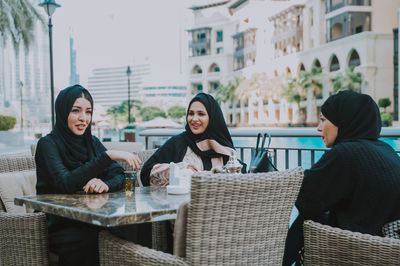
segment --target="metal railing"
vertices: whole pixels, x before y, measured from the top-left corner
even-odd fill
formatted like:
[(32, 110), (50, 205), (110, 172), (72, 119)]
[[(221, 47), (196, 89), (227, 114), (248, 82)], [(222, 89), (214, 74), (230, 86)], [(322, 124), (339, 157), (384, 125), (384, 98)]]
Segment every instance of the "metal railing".
[[(302, 166), (306, 168), (311, 167), (328, 148), (314, 148), (292, 147), (279, 147), (271, 146), (270, 149), (273, 153), (273, 162), (280, 170), (298, 166)], [(258, 133), (263, 132), (268, 132), (272, 138), (277, 137), (292, 138), (311, 137), (320, 138), (320, 133), (314, 128), (273, 128), (256, 127), (252, 128), (230, 128), (229, 131), (233, 139), (248, 138), (256, 139)], [(163, 142), (169, 137), (174, 136), (182, 132), (185, 129), (149, 129), (139, 132), (140, 136), (145, 137), (145, 145), (146, 149), (154, 148), (154, 143), (150, 148), (150, 138), (160, 137), (164, 137)], [(242, 161), (249, 162), (252, 146), (248, 144), (236, 145), (235, 146), (239, 153)], [(388, 138), (400, 138), (400, 128), (388, 127), (383, 127), (381, 133), (381, 137)], [(162, 143), (160, 142), (155, 144), (159, 147)], [(395, 151), (400, 155), (400, 150)]]

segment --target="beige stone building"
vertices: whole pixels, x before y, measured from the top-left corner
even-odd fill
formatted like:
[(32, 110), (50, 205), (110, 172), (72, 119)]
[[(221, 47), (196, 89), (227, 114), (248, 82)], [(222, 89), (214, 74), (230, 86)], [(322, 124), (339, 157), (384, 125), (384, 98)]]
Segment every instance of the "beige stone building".
[[(392, 104), (387, 111), (398, 111), (397, 86), (395, 90), (394, 67), (394, 39), (393, 30), (398, 27), (398, 18), (397, 11), (400, 7), (400, 0), (306, 0), (302, 1), (244, 0), (219, 2), (219, 10), (227, 10), (229, 15), (221, 13), (220, 21), (225, 15), (225, 21), (229, 21), (230, 34), (224, 34), (224, 55), (226, 64), (220, 64), (222, 77), (217, 81), (224, 83), (238, 75), (250, 78), (254, 75), (264, 75), (268, 78), (281, 77), (287, 74), (297, 78), (301, 70), (311, 71), (312, 66), (322, 67), (323, 77), (323, 92), (315, 94), (309, 92), (306, 100), (298, 104), (288, 102), (277, 93), (268, 94), (257, 92), (250, 93), (246, 99), (230, 105), (226, 110), (226, 118), (229, 123), (239, 123), (243, 125), (293, 123), (299, 121), (300, 113), (306, 121), (317, 123), (320, 105), (333, 91), (332, 81), (339, 73), (343, 73), (347, 67), (354, 66), (356, 72), (361, 72), (363, 80), (361, 91), (370, 95), (377, 101), (381, 98), (389, 98)], [(204, 63), (203, 57), (189, 57), (190, 67)], [(203, 23), (214, 29), (213, 20), (202, 15)], [(208, 7), (208, 12), (215, 15), (212, 7)], [(207, 56), (212, 62), (213, 52)], [(207, 87), (203, 86), (203, 91), (212, 91)], [(188, 76), (191, 83), (193, 76)]]

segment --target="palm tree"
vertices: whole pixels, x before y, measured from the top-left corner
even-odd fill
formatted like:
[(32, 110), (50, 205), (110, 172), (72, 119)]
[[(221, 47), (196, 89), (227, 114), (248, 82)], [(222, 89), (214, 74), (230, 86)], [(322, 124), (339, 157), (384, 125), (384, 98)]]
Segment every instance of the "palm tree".
[[(19, 49), (22, 41), (26, 53), (34, 39), (35, 22), (38, 21), (44, 26), (45, 24), (44, 20), (41, 16), (28, 0), (0, 0), (0, 38), (3, 43), (2, 50), (6, 46), (8, 38), (11, 37), (15, 53), (16, 62), (19, 62), (20, 51)], [(19, 65), (16, 63), (16, 81), (18, 82), (20, 79), (18, 75), (19, 73)]]
[(322, 96), (323, 85), (324, 75), (321, 68), (313, 66), (310, 71), (301, 71), (300, 76), (298, 82), (299, 86), (307, 93), (307, 102), (308, 100), (307, 109), (307, 122), (317, 122), (316, 105), (316, 98), (320, 95)]
[(45, 25), (44, 19), (37, 11), (28, 0), (0, 0), (0, 35), (4, 45), (6, 44), (7, 38), (11, 36), (15, 49), (19, 48), (19, 45), (22, 41), (25, 49), (29, 49), (30, 44), (34, 39), (34, 29), (36, 21), (40, 21), (42, 25)]
[[(242, 80), (243, 79), (239, 77), (235, 77), (235, 79), (228, 82), (228, 84), (224, 85), (220, 83), (216, 90), (215, 95), (216, 100), (221, 104), (223, 104), (223, 109), (226, 117), (225, 118), (227, 122), (228, 120), (228, 112), (229, 104), (232, 104), (232, 108), (233, 116), (234, 118), (236, 105), (237, 97), (236, 92), (237, 88)], [(233, 117), (232, 122), (236, 121)]]
[[(291, 76), (286, 76), (284, 85), (282, 87), (282, 92), (281, 96), (286, 98), (288, 102), (292, 102), (296, 103), (298, 112), (300, 112), (300, 102), (304, 100), (305, 98), (305, 91), (299, 86), (298, 81), (296, 78), (292, 78)], [(298, 114), (297, 113), (298, 121), (292, 121), (295, 122), (303, 122), (300, 115)], [(294, 112), (293, 115), (295, 115)]]
[(359, 92), (361, 92), (361, 87), (363, 83), (362, 76), (363, 75), (359, 72), (354, 72), (354, 66), (345, 69), (345, 74), (339, 73), (334, 80), (333, 83), (334, 92), (336, 93), (342, 90), (353, 90)]

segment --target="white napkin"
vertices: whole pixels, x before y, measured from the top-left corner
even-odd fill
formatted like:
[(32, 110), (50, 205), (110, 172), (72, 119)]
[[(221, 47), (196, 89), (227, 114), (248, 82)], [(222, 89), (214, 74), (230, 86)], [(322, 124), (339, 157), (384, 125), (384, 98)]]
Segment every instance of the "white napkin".
[(187, 168), (181, 169), (180, 169), (178, 165), (172, 162), (170, 164), (170, 185), (167, 186), (167, 189), (168, 193), (173, 194), (183, 194), (188, 193), (190, 192), (191, 180), (191, 175), (194, 173), (193, 170)]

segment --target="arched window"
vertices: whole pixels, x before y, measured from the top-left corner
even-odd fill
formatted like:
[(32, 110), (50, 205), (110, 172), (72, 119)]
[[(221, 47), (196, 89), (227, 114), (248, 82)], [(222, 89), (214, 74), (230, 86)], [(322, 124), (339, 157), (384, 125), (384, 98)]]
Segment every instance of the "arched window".
[(291, 69), (288, 67), (286, 67), (286, 72), (287, 74), (291, 74)]
[(301, 72), (306, 70), (304, 64), (302, 63), (300, 63), (299, 67), (298, 65), (297, 77), (299, 77)]
[(276, 70), (274, 70), (274, 76), (277, 77), (278, 77), (278, 71)]
[(322, 68), (321, 67), (321, 65), (319, 60), (317, 59), (315, 59), (312, 65), (314, 67)]
[(353, 49), (350, 54), (349, 61), (349, 62), (348, 66), (351, 67), (351, 66), (355, 67), (360, 65), (361, 64), (359, 55), (355, 49)]
[(202, 72), (202, 70), (199, 65), (195, 65), (192, 70), (192, 74), (201, 74)]
[(213, 63), (209, 68), (209, 72), (220, 72), (220, 67), (215, 63)]
[(331, 56), (331, 58), (329, 66), (329, 71), (331, 72), (336, 71), (340, 69), (340, 65), (337, 57), (335, 54)]

